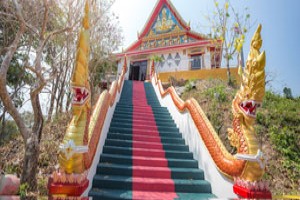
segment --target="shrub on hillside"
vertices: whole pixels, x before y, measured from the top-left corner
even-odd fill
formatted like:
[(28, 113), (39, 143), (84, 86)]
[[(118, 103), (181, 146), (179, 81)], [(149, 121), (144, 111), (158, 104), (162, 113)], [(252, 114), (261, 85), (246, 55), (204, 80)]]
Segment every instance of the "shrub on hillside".
[(300, 180), (300, 106), (300, 98), (293, 99), (289, 99), (273, 93), (268, 91), (266, 93), (262, 111), (258, 112), (257, 117), (257, 121), (258, 125), (257, 128), (261, 133), (266, 135), (270, 140), (274, 146), (274, 147), (283, 158), (282, 162), (284, 167), (287, 171), (290, 178), (294, 180)]
[(0, 145), (1, 145), (10, 140), (18, 136), (19, 132), (15, 122), (11, 120), (7, 120), (5, 123), (5, 127), (3, 128), (1, 123), (0, 125)]

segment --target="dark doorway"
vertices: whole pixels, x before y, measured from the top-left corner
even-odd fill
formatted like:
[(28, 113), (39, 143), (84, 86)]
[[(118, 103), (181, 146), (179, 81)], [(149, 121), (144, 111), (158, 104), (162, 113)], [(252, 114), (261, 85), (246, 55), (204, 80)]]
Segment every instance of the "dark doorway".
[(147, 67), (147, 60), (143, 61), (139, 61), (131, 63), (130, 67), (129, 76), (129, 80), (130, 80), (144, 81), (146, 79)]
[(131, 80), (139, 80), (139, 74), (140, 68), (141, 67), (132, 65), (131, 68), (132, 66), (132, 76)]

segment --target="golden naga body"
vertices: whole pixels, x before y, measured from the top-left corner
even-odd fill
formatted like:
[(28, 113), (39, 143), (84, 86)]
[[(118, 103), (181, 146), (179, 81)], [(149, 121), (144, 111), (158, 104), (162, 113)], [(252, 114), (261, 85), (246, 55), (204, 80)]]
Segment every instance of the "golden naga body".
[(88, 130), (90, 114), (90, 88), (88, 80), (89, 45), (89, 9), (88, 4), (86, 1), (85, 10), (85, 14), (82, 23), (83, 27), (79, 35), (77, 50), (76, 61), (71, 80), (71, 86), (73, 91), (73, 95), (72, 107), (73, 117), (69, 125), (61, 147), (61, 151), (59, 158), (60, 169), (69, 174), (72, 173), (81, 173), (85, 171), (84, 164), (83, 153), (87, 151), (88, 135)]
[(265, 72), (264, 68), (266, 63), (265, 52), (260, 53), (260, 49), (262, 45), (262, 41), (260, 33), (261, 31), (261, 25), (259, 25), (251, 41), (251, 48), (247, 59), (246, 68), (242, 76), (242, 81), (240, 89), (237, 93), (232, 103), (233, 115), (233, 129), (228, 129), (228, 135), (232, 145), (236, 147), (238, 152), (238, 158), (243, 159), (243, 153), (246, 161), (248, 160), (246, 155), (256, 155), (256, 161), (246, 162), (246, 164), (240, 178), (251, 181), (259, 180), (264, 173), (264, 161), (259, 149), (257, 138), (253, 126), (255, 122), (257, 109), (261, 106), (265, 91)]

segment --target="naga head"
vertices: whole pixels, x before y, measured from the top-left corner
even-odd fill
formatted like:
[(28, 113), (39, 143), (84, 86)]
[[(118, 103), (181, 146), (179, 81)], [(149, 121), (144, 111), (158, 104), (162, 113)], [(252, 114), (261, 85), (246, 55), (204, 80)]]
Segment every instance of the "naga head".
[[(83, 48), (82, 50), (82, 45), (80, 45), (77, 51), (77, 55), (75, 67), (72, 76), (71, 81), (71, 85), (73, 92), (73, 96), (72, 103), (73, 107), (83, 106), (83, 105), (87, 103), (90, 97), (90, 89), (88, 79), (88, 61), (86, 56), (86, 52)], [(85, 33), (81, 32), (80, 35), (80, 41), (82, 36), (83, 38)]]
[(265, 52), (260, 53), (260, 49), (262, 45), (262, 41), (260, 33), (261, 31), (261, 25), (259, 25), (251, 41), (251, 45), (249, 54), (247, 59), (246, 66), (245, 70), (242, 76), (242, 83), (239, 91), (236, 96), (235, 102), (237, 105), (240, 112), (244, 117), (246, 124), (253, 124), (255, 120), (256, 116), (257, 109), (261, 106), (262, 102), (265, 92), (265, 69), (264, 71), (266, 61)]

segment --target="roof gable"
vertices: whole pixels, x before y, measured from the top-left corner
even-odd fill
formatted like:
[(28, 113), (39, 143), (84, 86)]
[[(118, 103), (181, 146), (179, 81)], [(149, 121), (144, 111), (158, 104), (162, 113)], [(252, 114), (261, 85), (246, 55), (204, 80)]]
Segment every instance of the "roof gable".
[(155, 35), (168, 33), (175, 30), (175, 29), (180, 30), (190, 30), (190, 28), (187, 23), (183, 20), (178, 12), (171, 2), (168, 0), (159, 0), (154, 9), (143, 29), (140, 35), (139, 34), (139, 39), (152, 34), (156, 34)]
[(174, 31), (175, 27), (178, 30), (183, 30), (183, 28), (178, 22), (178, 21), (173, 14), (169, 8), (165, 5), (164, 5), (158, 14), (156, 18), (152, 24), (151, 28), (147, 35), (148, 36), (152, 34), (157, 34), (155, 35), (168, 33)]
[(186, 43), (191, 43), (199, 41), (211, 40), (205, 36), (191, 30), (190, 26), (185, 22), (171, 2), (170, 0), (158, 0), (155, 6), (142, 31), (138, 36), (138, 40), (128, 47), (125, 51), (126, 53), (133, 51), (159, 48), (169, 46), (177, 46)]

